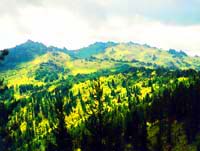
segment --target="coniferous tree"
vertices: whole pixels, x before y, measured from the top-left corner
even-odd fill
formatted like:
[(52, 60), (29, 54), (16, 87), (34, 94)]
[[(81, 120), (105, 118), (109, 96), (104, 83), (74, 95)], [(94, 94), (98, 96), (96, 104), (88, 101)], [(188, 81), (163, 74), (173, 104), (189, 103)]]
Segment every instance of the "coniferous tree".
[(9, 54), (9, 50), (7, 49), (3, 49), (5, 50), (1, 50), (0, 53), (0, 61), (4, 60), (5, 56), (7, 56)]
[(58, 124), (57, 128), (55, 132), (57, 148), (56, 150), (59, 151), (71, 151), (72, 149), (72, 139), (66, 127), (64, 111), (64, 106), (63, 99), (62, 95), (58, 92), (55, 92), (56, 102), (55, 106), (56, 110), (56, 112), (58, 119)]

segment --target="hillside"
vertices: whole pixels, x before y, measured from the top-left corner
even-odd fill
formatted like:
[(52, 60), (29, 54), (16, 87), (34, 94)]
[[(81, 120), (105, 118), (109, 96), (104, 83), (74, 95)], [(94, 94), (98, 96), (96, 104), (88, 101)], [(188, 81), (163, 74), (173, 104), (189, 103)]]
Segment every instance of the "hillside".
[[(4, 62), (1, 63), (0, 70), (1, 71), (0, 75), (7, 78), (8, 83), (27, 83), (24, 81), (28, 81), (28, 83), (43, 83), (46, 81), (44, 77), (53, 71), (57, 71), (50, 76), (54, 81), (61, 78), (65, 78), (69, 75), (86, 74), (93, 73), (98, 71), (107, 69), (110, 70), (122, 66), (157, 68), (163, 67), (175, 70), (176, 69), (193, 69), (200, 70), (200, 57), (191, 57), (181, 51), (180, 52), (173, 49), (167, 51), (146, 45), (142, 45), (131, 42), (127, 43), (119, 43), (109, 42), (105, 43), (101, 42), (97, 42), (86, 47), (76, 50), (67, 50), (66, 48), (48, 47), (41, 43), (28, 40), (28, 41), (13, 48), (9, 49), (9, 54), (6, 58)], [(46, 68), (42, 71), (41, 68)]]
[(26, 42), (16, 46), (17, 47), (11, 48), (9, 50), (9, 55), (5, 58), (4, 62), (1, 63), (0, 70), (3, 70), (14, 69), (18, 66), (24, 63), (26, 63), (32, 61), (38, 57), (38, 58), (50, 52), (67, 52), (66, 48), (62, 49), (56, 47), (50, 46), (52, 47), (48, 47), (41, 43), (32, 41), (33, 40), (30, 40), (26, 41)]
[(99, 54), (95, 55), (95, 57), (103, 59), (111, 59), (119, 61), (126, 61), (135, 62), (137, 61), (147, 63), (155, 64), (159, 66), (165, 67), (173, 69), (179, 68), (180, 69), (188, 69), (186, 68), (200, 69), (200, 58), (191, 57), (181, 51), (179, 52), (175, 50), (170, 49), (172, 50), (167, 51), (146, 45), (141, 45), (133, 43), (129, 42), (131, 43), (123, 43), (110, 47), (106, 48), (104, 52)]
[(102, 53), (106, 50), (104, 49), (117, 45), (117, 43), (111, 42), (97, 42), (93, 44), (92, 44), (87, 47), (81, 48), (77, 50), (75, 50), (71, 53), (76, 57), (83, 58), (87, 58), (96, 54)]
[(148, 45), (143, 45), (131, 42), (127, 43), (116, 43), (112, 42), (102, 43), (98, 42), (81, 49), (73, 51), (71, 51), (71, 54), (76, 57), (81, 58), (88, 58), (92, 57), (103, 60), (110, 60), (118, 62), (126, 62), (133, 63), (140, 62), (140, 64), (155, 66), (160, 66), (173, 69), (186, 69), (191, 68), (199, 70), (200, 68), (200, 58), (198, 57), (193, 57), (189, 56), (185, 53), (182, 51), (177, 51), (173, 49), (165, 50), (154, 47), (152, 47)]
[[(35, 59), (39, 60), (46, 54), (50, 52), (55, 52), (64, 53), (71, 57), (70, 58), (72, 66), (74, 62), (82, 62), (77, 66), (72, 67), (79, 68), (80, 64), (84, 64), (85, 70), (89, 70), (94, 71), (90, 65), (96, 63), (95, 68), (103, 62), (107, 62), (107, 64), (119, 64), (119, 63), (132, 65), (133, 66), (138, 66), (163, 67), (173, 69), (195, 69), (200, 70), (200, 57), (192, 57), (188, 55), (182, 51), (177, 51), (173, 49), (168, 50), (168, 51), (156, 48), (157, 47), (151, 47), (147, 45), (142, 45), (135, 43), (131, 42), (127, 43), (101, 42), (97, 42), (86, 47), (76, 50), (67, 50), (66, 48), (48, 47), (41, 43), (28, 40), (28, 41), (13, 48), (9, 49), (9, 54), (3, 63), (1, 63), (0, 69), (1, 71), (5, 70), (18, 68), (21, 65), (29, 63)], [(86, 65), (91, 64), (88, 66)]]
[(41, 43), (36, 42), (28, 41), (9, 50), (8, 56), (5, 56), (5, 61), (1, 60), (0, 71), (0, 144), (1, 150), (18, 151), (98, 151), (183, 151), (198, 151), (200, 144), (200, 114), (199, 110), (200, 106), (200, 57), (190, 57), (182, 51), (178, 51), (171, 49), (167, 51), (146, 45), (142, 45), (130, 42), (128, 43), (98, 42), (77, 50), (67, 50), (66, 48), (48, 47)]

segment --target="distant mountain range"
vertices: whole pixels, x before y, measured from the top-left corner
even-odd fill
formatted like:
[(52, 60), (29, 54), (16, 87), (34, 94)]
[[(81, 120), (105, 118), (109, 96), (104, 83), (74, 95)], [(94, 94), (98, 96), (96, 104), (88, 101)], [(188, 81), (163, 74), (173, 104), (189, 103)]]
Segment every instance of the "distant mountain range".
[(147, 45), (143, 45), (131, 42), (127, 43), (103, 42), (97, 42), (86, 47), (76, 50), (68, 50), (65, 48), (60, 48), (52, 46), (48, 47), (41, 43), (29, 40), (24, 43), (16, 46), (16, 47), (10, 49), (10, 53), (2, 64), (0, 68), (5, 70), (14, 68), (19, 65), (23, 63), (29, 62), (50, 52), (60, 52), (64, 53), (68, 55), (73, 59), (90, 59), (92, 58), (104, 60), (110, 60), (118, 62), (140, 62), (143, 64), (151, 64), (155, 66), (159, 66), (171, 68), (179, 68), (183, 69), (192, 68), (199, 70), (200, 68), (200, 57), (194, 57), (188, 56), (185, 52), (181, 51), (177, 51), (173, 49), (167, 51)]

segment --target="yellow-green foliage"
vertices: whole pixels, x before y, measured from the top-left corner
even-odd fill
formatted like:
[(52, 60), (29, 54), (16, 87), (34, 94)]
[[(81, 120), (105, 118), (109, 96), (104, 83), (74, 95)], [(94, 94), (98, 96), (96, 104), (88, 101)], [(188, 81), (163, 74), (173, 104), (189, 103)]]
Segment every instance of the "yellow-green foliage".
[[(104, 100), (106, 95), (107, 96), (111, 99), (112, 106), (106, 106), (107, 109), (111, 111), (113, 106), (116, 106), (121, 105), (125, 107), (129, 106), (128, 105), (127, 91), (125, 87), (122, 86), (122, 81), (126, 81), (127, 79), (122, 73), (114, 75), (106, 76), (100, 76), (99, 80), (101, 84), (101, 88), (103, 88), (103, 98)], [(71, 90), (76, 97), (80, 92), (81, 96), (81, 97), (84, 102), (88, 102), (91, 98), (90, 97), (90, 93), (94, 91), (95, 80), (87, 80), (87, 81), (75, 84), (73, 86)], [(80, 103), (80, 99), (77, 104), (77, 107), (73, 109), (73, 110), (68, 117), (67, 115), (65, 119), (69, 128), (73, 126), (74, 127), (78, 126), (79, 124), (88, 118), (88, 115), (84, 114), (84, 111), (83, 113)], [(152, 88), (147, 86), (148, 85), (144, 83), (147, 83), (148, 79), (144, 79), (141, 81), (130, 81), (128, 82), (133, 82), (132, 85), (133, 88), (137, 86), (140, 90), (140, 92), (138, 96), (141, 101), (147, 94), (151, 95)], [(109, 85), (112, 85), (112, 80), (115, 83), (116, 87), (109, 87)], [(112, 89), (115, 92), (116, 96), (112, 96), (111, 93)], [(136, 73), (136, 74), (142, 78), (142, 73)], [(86, 107), (88, 110), (88, 112), (90, 112), (88, 108), (89, 106), (90, 105), (86, 103)], [(118, 103), (119, 95), (122, 102)], [(155, 89), (158, 89), (156, 84), (154, 85)]]
[[(16, 141), (16, 137), (22, 139), (31, 138), (29, 141), (15, 150), (28, 150), (29, 145), (35, 147), (34, 149), (45, 151), (48, 141), (55, 145), (55, 132), (59, 131), (59, 124), (60, 120), (64, 119), (63, 125), (73, 137), (84, 133), (92, 135), (86, 128), (86, 122), (90, 119), (91, 115), (95, 115), (101, 110), (97, 107), (102, 104), (102, 110), (114, 118), (113, 122), (119, 123), (125, 126), (125, 121), (127, 113), (131, 113), (131, 108), (137, 107), (140, 109), (147, 107), (152, 107), (153, 102), (147, 102), (149, 97), (153, 97), (160, 94), (165, 88), (172, 88), (175, 83), (183, 83), (188, 86), (192, 83), (190, 78), (184, 76), (177, 78), (166, 75), (170, 70), (162, 75), (157, 70), (143, 69), (137, 69), (136, 72), (114, 72), (122, 65), (138, 66), (130, 61), (135, 60), (147, 63), (154, 63), (166, 67), (170, 64), (186, 69), (186, 64), (178, 64), (183, 60), (194, 68), (200, 63), (198, 58), (193, 60), (188, 57), (182, 59), (178, 58), (174, 59), (168, 52), (157, 49), (139, 45), (127, 45), (122, 43), (116, 46), (107, 48), (103, 53), (96, 55), (97, 59), (75, 59), (64, 53), (60, 52), (49, 52), (25, 64), (20, 64), (14, 69), (2, 72), (0, 75), (4, 77), (9, 87), (14, 86), (14, 99), (6, 100), (5, 106), (9, 108), (11, 103), (14, 106), (10, 113), (6, 127), (9, 132), (9, 137)], [(187, 150), (197, 150), (194, 144), (188, 144), (186, 136), (184, 132), (182, 123), (175, 121), (172, 124), (172, 139), (174, 144), (172, 151)], [(55, 68), (60, 67), (65, 70), (58, 73), (58, 79), (52, 82), (45, 82), (39, 79), (35, 80), (36, 71), (40, 68), (40, 65), (51, 61)], [(148, 120), (147, 125), (148, 139), (150, 142), (150, 147), (152, 150), (157, 141), (156, 137), (159, 131), (159, 120), (152, 122)], [(19, 86), (24, 84), (32, 84), (35, 86), (44, 86), (37, 91), (35, 87), (31, 92), (20, 93)], [(110, 74), (99, 75), (96, 73), (94, 78), (92, 73), (99, 71), (102, 69), (109, 69)], [(97, 91), (94, 87), (99, 84), (103, 92), (99, 101), (97, 98)], [(167, 150), (166, 137), (162, 136), (164, 146), (163, 150)], [(68, 90), (68, 87), (63, 87), (73, 81), (72, 88)], [(81, 75), (85, 78), (81, 79), (78, 74), (89, 74), (91, 75)], [(63, 103), (59, 109), (59, 100)], [(131, 148), (132, 144), (127, 144), (127, 148)], [(57, 93), (62, 95), (62, 97), (58, 97)], [(17, 147), (18, 142), (13, 142)], [(76, 150), (81, 150), (78, 145)], [(59, 86), (63, 86), (60, 91)], [(62, 119), (60, 110), (62, 110)], [(123, 131), (121, 135), (125, 135)], [(36, 92), (38, 96), (35, 96)]]
[(188, 68), (194, 69), (199, 67), (200, 63), (200, 58), (198, 57), (182, 57), (184, 58), (174, 57), (169, 53), (165, 50), (152, 47), (148, 47), (141, 45), (137, 45), (131, 44), (129, 45), (125, 43), (122, 43), (115, 46), (109, 47), (106, 49), (104, 53), (102, 53), (95, 55), (98, 58), (111, 58), (115, 60), (117, 60), (130, 61), (134, 59), (142, 62), (149, 63), (154, 63), (161, 66), (166, 67), (175, 66), (181, 69), (190, 69)]
[(48, 53), (43, 55), (31, 61), (26, 63), (20, 64), (14, 69), (10, 70), (0, 73), (0, 76), (4, 77), (9, 85), (17, 85), (28, 84), (41, 85), (45, 84), (43, 82), (35, 80), (34, 78), (35, 72), (38, 68), (40, 64), (47, 62), (50, 60), (51, 60), (56, 64), (59, 66), (63, 66), (64, 61), (65, 62), (68, 62), (70, 59), (69, 55), (66, 54), (61, 52), (57, 52), (56, 55), (52, 52), (50, 52)]
[[(173, 143), (172, 150), (173, 151), (197, 151), (197, 149), (195, 145), (193, 144), (188, 144), (186, 136), (184, 129), (184, 127), (182, 123), (177, 123), (179, 122), (175, 121), (172, 123), (172, 127), (171, 138)], [(157, 121), (149, 126), (148, 127), (148, 140), (150, 140), (150, 145), (149, 145), (151, 150), (153, 150), (153, 146), (155, 146), (157, 142), (157, 136), (159, 132), (159, 126)], [(161, 137), (162, 141), (161, 139), (163, 146), (163, 150), (166, 151), (167, 151), (168, 145), (170, 145), (166, 143), (166, 136), (164, 135)]]
[(22, 133), (25, 133), (27, 128), (27, 124), (28, 123), (24, 122), (20, 125), (20, 129)]
[(82, 74), (86, 74), (96, 72), (99, 70), (104, 69), (108, 69), (114, 67), (114, 63), (113, 63), (109, 61), (88, 61), (84, 59), (80, 59), (76, 60), (72, 60), (66, 63), (66, 65), (70, 70), (72, 75)]

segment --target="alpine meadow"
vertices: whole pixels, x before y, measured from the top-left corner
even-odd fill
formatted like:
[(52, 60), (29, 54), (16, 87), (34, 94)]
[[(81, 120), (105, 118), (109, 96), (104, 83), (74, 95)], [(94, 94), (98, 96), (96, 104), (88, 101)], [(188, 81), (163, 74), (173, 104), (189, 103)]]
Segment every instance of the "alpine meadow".
[(200, 3), (196, 0), (187, 1), (171, 0), (143, 0), (139, 1), (131, 0), (92, 0), (70, 0), (29, 0), (2, 0), (0, 7), (0, 130), (0, 151), (200, 151), (200, 23)]

